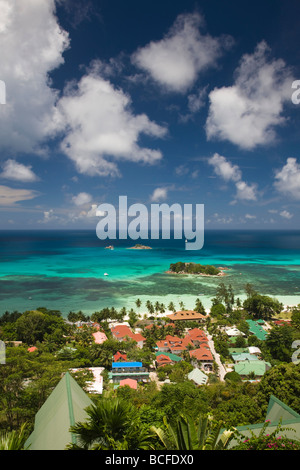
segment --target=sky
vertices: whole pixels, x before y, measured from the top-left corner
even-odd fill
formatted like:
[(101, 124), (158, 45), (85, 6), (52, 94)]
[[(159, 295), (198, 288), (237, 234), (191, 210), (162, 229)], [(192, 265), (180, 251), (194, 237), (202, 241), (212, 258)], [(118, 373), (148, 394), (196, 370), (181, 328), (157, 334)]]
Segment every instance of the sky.
[(299, 26), (300, 4), (297, 0), (229, 1), (205, 0), (170, 0), (143, 2), (135, 0), (0, 0), (0, 80), (5, 86), (5, 103), (0, 104), (0, 229), (94, 229), (99, 221), (98, 204), (108, 203), (118, 207), (119, 196), (127, 196), (129, 205), (140, 203), (150, 209), (152, 204), (204, 204), (206, 229), (299, 229), (300, 199), (300, 81), (300, 30)]

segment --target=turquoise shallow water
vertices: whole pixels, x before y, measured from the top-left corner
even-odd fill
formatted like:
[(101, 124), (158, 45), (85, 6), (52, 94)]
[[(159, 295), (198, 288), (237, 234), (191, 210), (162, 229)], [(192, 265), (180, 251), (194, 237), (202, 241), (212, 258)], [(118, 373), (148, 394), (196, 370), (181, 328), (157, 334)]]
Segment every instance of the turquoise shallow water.
[[(243, 298), (245, 284), (250, 281), (259, 292), (277, 297), (286, 304), (300, 304), (300, 231), (283, 232), (249, 231), (206, 231), (204, 248), (199, 251), (186, 251), (184, 240), (143, 240), (138, 242), (152, 247), (152, 250), (132, 250), (127, 248), (134, 246), (136, 242), (129, 241), (99, 241), (94, 231), (56, 231), (14, 232), (2, 231), (0, 235), (0, 312), (17, 310), (22, 311), (43, 306), (60, 309), (65, 315), (71, 310), (91, 313), (104, 307), (135, 307), (134, 301), (139, 297), (144, 303), (148, 300), (163, 302), (166, 306), (172, 300), (177, 308), (181, 299), (187, 308), (193, 308), (196, 298), (200, 297), (207, 308), (219, 282), (231, 283), (237, 297)], [(171, 263), (177, 261), (189, 261), (228, 267), (227, 276), (220, 278), (169, 275), (165, 273)], [(104, 248), (111, 244), (116, 247), (113, 251)], [(147, 312), (142, 304), (141, 313)]]

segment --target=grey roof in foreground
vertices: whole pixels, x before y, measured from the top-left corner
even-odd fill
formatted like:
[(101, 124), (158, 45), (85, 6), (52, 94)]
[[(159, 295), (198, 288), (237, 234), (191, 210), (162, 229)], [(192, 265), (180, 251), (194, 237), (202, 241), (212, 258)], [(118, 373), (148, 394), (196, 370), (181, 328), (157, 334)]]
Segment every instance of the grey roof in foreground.
[(203, 373), (200, 369), (196, 368), (194, 368), (188, 375), (188, 379), (191, 380), (193, 380), (196, 384), (201, 385), (206, 384), (208, 379), (207, 375)]
[(70, 427), (79, 421), (84, 421), (87, 417), (85, 409), (93, 403), (88, 396), (77, 383), (71, 375), (67, 372), (60, 381), (46, 401), (37, 413), (35, 417), (35, 421), (34, 430), (25, 443), (25, 448), (30, 445), (29, 450), (64, 450), (67, 445), (72, 443), (76, 443), (76, 436), (70, 433)]
[[(280, 424), (284, 429), (280, 432), (281, 436), (296, 440), (300, 440), (300, 415), (295, 411), (276, 397), (271, 394), (265, 420), (270, 422), (267, 428), (267, 434), (271, 434), (277, 427)], [(253, 432), (257, 436), (266, 422), (255, 424), (242, 426), (238, 426), (235, 428), (247, 438), (251, 437)], [(233, 447), (238, 443), (234, 438), (229, 445), (229, 449)], [(219, 439), (225, 430), (225, 429), (220, 430)]]

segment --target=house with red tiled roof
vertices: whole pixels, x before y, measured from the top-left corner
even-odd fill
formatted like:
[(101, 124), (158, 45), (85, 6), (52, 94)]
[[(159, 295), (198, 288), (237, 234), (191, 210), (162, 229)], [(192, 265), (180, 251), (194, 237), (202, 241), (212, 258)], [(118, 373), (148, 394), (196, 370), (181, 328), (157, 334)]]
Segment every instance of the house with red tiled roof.
[(199, 362), (200, 363), (204, 370), (212, 370), (214, 358), (208, 346), (204, 345), (200, 346), (202, 347), (189, 351), (189, 356), (190, 354), (192, 364), (196, 366)]
[(272, 322), (277, 326), (289, 325), (291, 324), (291, 320), (282, 319), (280, 320), (276, 320)]
[(172, 321), (195, 321), (199, 323), (203, 322), (206, 318), (206, 316), (192, 310), (186, 310), (182, 311), (178, 311), (166, 316)]
[(186, 347), (180, 343), (176, 343), (176, 344), (169, 345), (169, 350), (174, 354), (180, 354), (187, 349), (186, 348)]
[(161, 340), (156, 343), (157, 347), (159, 351), (164, 352), (170, 351), (174, 353), (177, 352), (181, 352), (187, 348), (183, 345), (183, 339), (176, 336), (167, 335), (165, 339), (166, 340)]
[(191, 342), (192, 342), (194, 346), (198, 347), (202, 344), (208, 344), (208, 339), (203, 330), (197, 329), (199, 328), (195, 328), (190, 330), (189, 330), (186, 336), (186, 338), (189, 338)]
[(118, 351), (115, 355), (113, 355), (114, 362), (120, 362), (125, 361), (126, 363), (127, 359), (127, 355), (125, 354), (123, 354)]
[(170, 357), (166, 355), (162, 354), (161, 354), (157, 356), (156, 357), (156, 366), (158, 367), (162, 367), (166, 365), (172, 365), (174, 363)]
[(171, 345), (177, 344), (182, 342), (182, 338), (177, 337), (179, 336), (166, 335), (166, 341), (167, 341), (171, 344), (173, 344)]
[(38, 348), (34, 346), (30, 347), (26, 350), (29, 352), (33, 352), (38, 350)]
[(119, 385), (120, 387), (122, 386), (126, 386), (126, 385), (135, 390), (137, 389), (137, 380), (132, 379), (128, 378), (126, 379), (124, 379), (120, 381)]
[(157, 328), (159, 329), (162, 327), (159, 325), (157, 325), (153, 323), (151, 324), (150, 324), (146, 326), (145, 325), (145, 329), (149, 330), (153, 328)]
[(93, 333), (94, 340), (96, 344), (103, 344), (107, 339), (106, 333), (99, 331)]
[(156, 363), (156, 367), (162, 367), (168, 364), (172, 365), (178, 362), (182, 361), (182, 357), (179, 356), (170, 352), (162, 353), (158, 352), (155, 352), (156, 360), (155, 358)]
[(195, 328), (188, 332), (184, 338), (180, 338), (176, 336), (167, 335), (165, 340), (159, 340), (156, 344), (158, 351), (165, 352), (171, 351), (173, 353), (181, 353), (186, 350), (187, 350), (189, 345), (192, 347), (200, 347), (202, 344), (207, 345), (208, 343), (208, 339), (203, 331), (199, 329)]
[(141, 334), (132, 332), (132, 330), (126, 325), (115, 325), (117, 326), (111, 328), (111, 331), (114, 338), (120, 341), (126, 341), (126, 337), (132, 340), (137, 342), (137, 346), (142, 349), (146, 340)]
[[(151, 324), (150, 324), (146, 326), (145, 325), (145, 329), (150, 330), (148, 329), (154, 328), (154, 327), (159, 329), (163, 327), (161, 325), (157, 325), (153, 323)], [(164, 325), (164, 328), (170, 327), (175, 328), (175, 324), (173, 323), (168, 323)]]
[(168, 352), (170, 349), (169, 342), (165, 340), (160, 340), (156, 342), (157, 350), (161, 352)]

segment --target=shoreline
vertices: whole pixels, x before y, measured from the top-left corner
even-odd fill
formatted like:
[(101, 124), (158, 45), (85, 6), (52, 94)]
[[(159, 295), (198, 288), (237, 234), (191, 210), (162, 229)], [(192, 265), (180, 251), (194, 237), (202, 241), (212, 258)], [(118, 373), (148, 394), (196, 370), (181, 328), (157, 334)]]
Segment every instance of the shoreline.
[(183, 271), (177, 272), (169, 270), (163, 272), (166, 274), (183, 275), (200, 276), (212, 278), (211, 277), (215, 278), (218, 277), (226, 276), (226, 274), (227, 273), (223, 272), (231, 269), (227, 267), (219, 267), (215, 269), (218, 269), (220, 272), (218, 274), (214, 274), (198, 273), (192, 273)]
[(141, 245), (137, 245), (133, 247), (127, 247), (127, 249), (136, 250), (152, 250), (152, 248), (148, 246)]
[[(150, 314), (147, 312), (136, 312), (136, 313), (141, 315), (141, 321), (146, 314), (146, 319), (152, 318), (156, 319), (163, 318), (174, 313), (173, 311), (169, 310), (166, 309), (164, 313), (158, 312), (157, 314), (153, 313), (154, 314)], [(286, 312), (290, 309), (298, 305), (299, 304), (285, 304), (284, 303), (282, 312)], [(207, 317), (209, 317), (210, 312), (210, 308), (205, 307), (205, 309)], [(129, 319), (128, 315), (124, 316), (124, 321), (128, 321)], [(193, 308), (189, 308), (187, 307), (183, 310), (193, 310)], [(175, 311), (179, 311), (178, 309)], [(300, 299), (299, 302), (300, 304)]]
[(207, 274), (203, 273), (196, 273), (182, 272), (164, 271), (165, 274), (178, 275), (190, 275), (194, 277), (195, 276), (201, 276), (205, 277), (214, 278), (225, 276), (227, 274), (222, 272), (216, 275)]
[[(10, 311), (11, 312), (15, 310), (22, 312), (36, 309), (42, 305), (50, 309), (56, 309), (61, 311), (65, 318), (71, 310), (76, 312), (81, 310), (84, 314), (89, 315), (104, 308), (110, 308), (114, 306), (119, 311), (123, 306), (129, 311), (131, 308), (138, 314), (150, 316), (145, 306), (146, 301), (149, 300), (153, 303), (157, 301), (164, 304), (167, 307), (171, 300), (174, 304), (177, 311), (181, 309), (179, 305), (180, 300), (184, 303), (184, 310), (193, 310), (195, 307), (195, 302), (198, 297), (200, 299), (207, 313), (209, 312), (212, 304), (211, 300), (212, 296), (203, 294), (197, 295), (186, 294), (180, 295), (176, 294), (158, 295), (137, 295), (130, 296), (126, 300), (120, 297), (113, 302), (108, 301), (99, 305), (99, 302), (91, 302), (89, 306), (86, 301), (81, 305), (75, 301), (74, 303), (69, 299), (51, 302), (53, 301), (49, 300), (44, 302), (37, 300), (33, 297), (32, 300), (27, 300), (21, 299), (11, 307), (4, 301), (0, 302), (0, 312)], [(264, 293), (264, 294), (276, 299), (283, 304), (283, 312), (290, 308), (295, 307), (300, 304), (300, 296), (296, 295), (283, 296)], [(164, 314), (158, 313), (156, 317), (164, 316), (173, 313), (166, 308)], [(135, 302), (138, 297), (142, 303), (141, 308), (137, 308)], [(246, 295), (236, 295), (242, 302), (246, 299)]]

